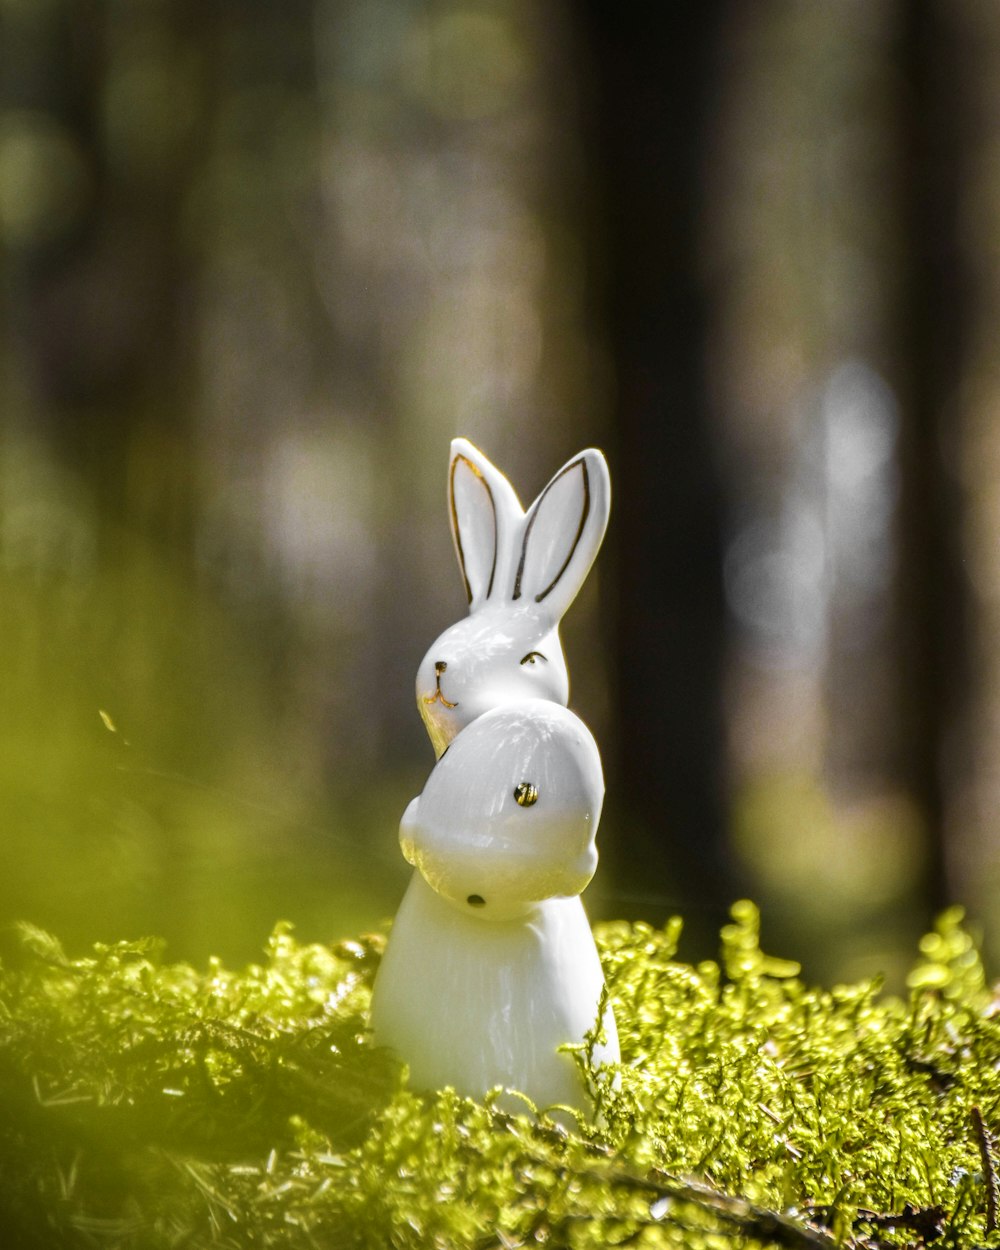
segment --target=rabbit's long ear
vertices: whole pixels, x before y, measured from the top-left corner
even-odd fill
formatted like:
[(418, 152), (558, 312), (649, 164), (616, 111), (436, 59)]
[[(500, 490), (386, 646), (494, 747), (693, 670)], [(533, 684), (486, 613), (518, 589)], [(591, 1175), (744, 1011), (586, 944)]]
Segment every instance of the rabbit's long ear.
[(574, 457), (553, 477), (529, 510), (524, 525), (522, 545), (513, 588), (513, 599), (531, 599), (543, 605), (557, 622), (561, 618), (579, 591), (596, 557), (606, 529), (610, 507), (610, 480), (606, 462), (601, 452), (589, 449)]
[(504, 593), (512, 534), (516, 532), (524, 515), (515, 491), (504, 475), (476, 448), (467, 440), (459, 438), (452, 441), (449, 474), (449, 508), (453, 538), (471, 610), (475, 610), (491, 598), (500, 599)]

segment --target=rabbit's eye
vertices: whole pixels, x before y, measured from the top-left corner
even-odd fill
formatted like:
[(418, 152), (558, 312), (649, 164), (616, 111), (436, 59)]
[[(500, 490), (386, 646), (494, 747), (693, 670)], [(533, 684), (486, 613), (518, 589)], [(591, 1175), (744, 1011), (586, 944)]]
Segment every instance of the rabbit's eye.
[(547, 658), (541, 653), (537, 651), (531, 651), (521, 659), (520, 664), (522, 665), (534, 665), (538, 659), (547, 662)]

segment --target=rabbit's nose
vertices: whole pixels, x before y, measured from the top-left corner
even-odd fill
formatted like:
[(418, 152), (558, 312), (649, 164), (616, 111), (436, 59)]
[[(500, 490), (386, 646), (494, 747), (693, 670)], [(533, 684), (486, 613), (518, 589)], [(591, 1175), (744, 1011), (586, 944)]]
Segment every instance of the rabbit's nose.
[(435, 664), (435, 673), (439, 676), (447, 671), (447, 663), (443, 661), (437, 661)]

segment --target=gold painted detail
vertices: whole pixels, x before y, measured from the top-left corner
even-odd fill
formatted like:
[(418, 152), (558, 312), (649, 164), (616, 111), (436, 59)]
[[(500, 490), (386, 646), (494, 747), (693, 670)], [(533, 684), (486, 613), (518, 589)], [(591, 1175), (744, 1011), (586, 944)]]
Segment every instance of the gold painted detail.
[(452, 702), (446, 699), (439, 686), (436, 689), (431, 695), (423, 696), (423, 702), (428, 705), (432, 705), (437, 702), (439, 702), (448, 709), (452, 709), (458, 706), (458, 702)]
[(534, 805), (538, 800), (539, 794), (537, 787), (528, 782), (521, 782), (514, 788), (514, 796), (517, 803), (521, 806), (526, 807)]
[(460, 463), (465, 465), (485, 489), (493, 520), (493, 553), (488, 586), (484, 598), (488, 599), (492, 592), (497, 565), (499, 538), (499, 530), (496, 506), (490, 485), (479, 468), (464, 455), (457, 454), (451, 465), (449, 484), (449, 496), (452, 524), (458, 557), (468, 600), (471, 605), (473, 593), (466, 569), (466, 559), (461, 537), (455, 494), (454, 480), (456, 471)]
[(452, 702), (446, 699), (441, 690), (440, 684), (441, 676), (447, 669), (447, 663), (442, 661), (435, 662), (436, 688), (431, 695), (423, 696), (423, 702), (428, 705), (432, 705), (436, 702), (440, 702), (446, 708), (452, 709), (458, 706), (458, 702)]
[(586, 461), (581, 458), (570, 463), (550, 481), (534, 506), (525, 529), (512, 598), (517, 601), (521, 596), (521, 585), (526, 561), (529, 537), (545, 496), (562, 477), (579, 467), (582, 475), (583, 497), (583, 505), (577, 531), (563, 564), (548, 586), (535, 596), (535, 601), (541, 603), (560, 581), (575, 553), (583, 534), (591, 506), (589, 474)]

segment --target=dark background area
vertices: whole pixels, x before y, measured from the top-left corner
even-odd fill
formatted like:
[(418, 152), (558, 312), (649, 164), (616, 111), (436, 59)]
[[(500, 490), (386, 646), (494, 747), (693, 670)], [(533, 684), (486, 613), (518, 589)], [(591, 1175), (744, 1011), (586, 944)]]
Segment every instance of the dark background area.
[(575, 706), (601, 742), (608, 776), (602, 867), (586, 898), (592, 916), (686, 917), (689, 956), (710, 952), (730, 901), (748, 893), (764, 905), (766, 937), (817, 976), (898, 970), (936, 909), (961, 900), (1000, 945), (996, 816), (1000, 786), (1000, 387), (995, 348), (1000, 310), (1000, 10), (988, 0), (694, 2), (655, 6), (324, 0), (267, 5), (161, 0), (5, 0), (0, 22), (0, 923), (26, 917), (77, 943), (161, 932), (174, 956), (250, 958), (279, 916), (320, 940), (374, 926), (394, 911), (406, 879), (395, 827), (433, 761), (412, 698), (415, 667), (431, 640), (465, 609), (444, 507), (448, 440), (463, 433), (506, 470), (526, 503), (579, 447), (605, 448), (616, 493), (606, 549), (565, 627)]

